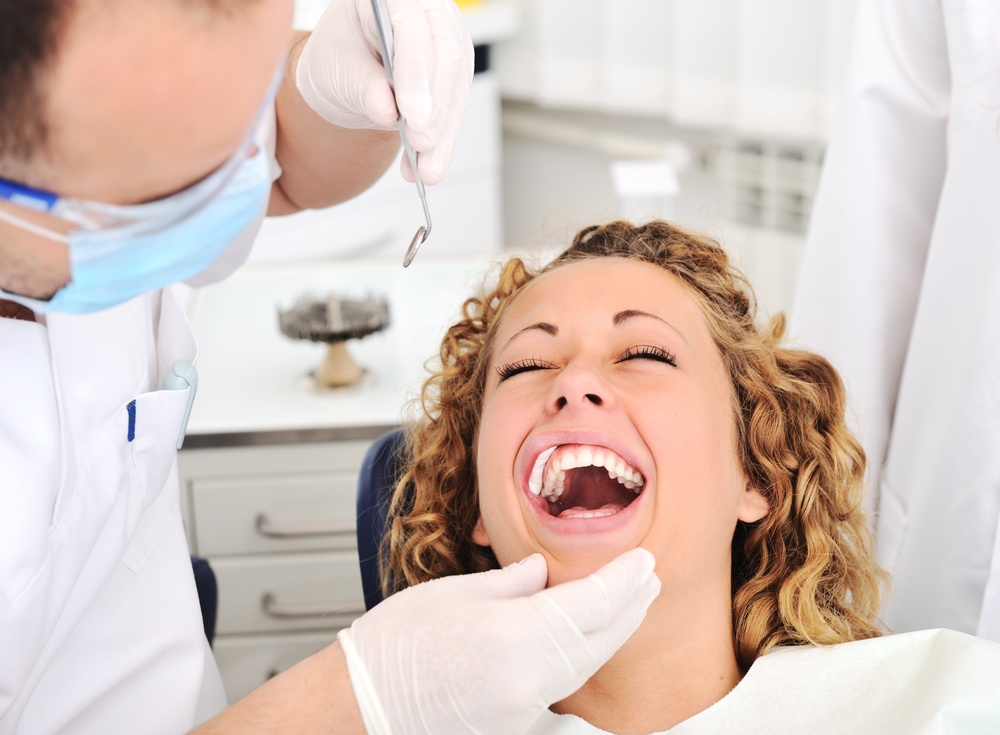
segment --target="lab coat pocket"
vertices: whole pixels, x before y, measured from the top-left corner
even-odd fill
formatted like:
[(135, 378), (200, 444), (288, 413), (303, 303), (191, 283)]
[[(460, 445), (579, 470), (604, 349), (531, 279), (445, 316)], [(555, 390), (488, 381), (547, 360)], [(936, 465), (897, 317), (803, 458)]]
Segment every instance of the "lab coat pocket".
[(125, 408), (128, 421), (126, 437), (130, 449), (131, 458), (146, 506), (151, 504), (163, 489), (176, 457), (176, 447), (191, 388), (183, 390), (163, 390), (140, 395)]
[(132, 539), (122, 558), (122, 562), (135, 573), (139, 571), (170, 521), (179, 511), (179, 491), (176, 470), (176, 445), (187, 405), (190, 389), (180, 390), (164, 390), (140, 395), (126, 407), (128, 421), (127, 439), (131, 452), (131, 464), (138, 486), (137, 501), (141, 510)]
[[(81, 525), (102, 530), (104, 538), (117, 538), (121, 552), (131, 546), (140, 528), (152, 522), (150, 515), (165, 514), (170, 510), (161, 502), (152, 514), (150, 509), (160, 496), (166, 495), (170, 505), (178, 505), (178, 490), (173, 470), (176, 458), (176, 442), (187, 404), (188, 390), (166, 390), (141, 394), (113, 414), (104, 424), (80, 463), (77, 502), (71, 503), (63, 520), (74, 526)], [(76, 515), (81, 514), (90, 519), (85, 522)]]
[(876, 562), (892, 575), (894, 573), (899, 561), (908, 527), (908, 512), (902, 498), (893, 490), (883, 473), (880, 483), (879, 504), (876, 527)]

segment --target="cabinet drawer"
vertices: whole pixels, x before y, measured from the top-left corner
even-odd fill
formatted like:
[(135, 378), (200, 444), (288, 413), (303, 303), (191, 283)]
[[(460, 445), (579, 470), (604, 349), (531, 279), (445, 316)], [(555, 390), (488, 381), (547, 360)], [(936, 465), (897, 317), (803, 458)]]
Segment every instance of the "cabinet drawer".
[(335, 639), (336, 632), (322, 632), (281, 634), (254, 636), (221, 636), (216, 639), (214, 647), (215, 658), (220, 670), (228, 701), (233, 703), (264, 683), (270, 678), (323, 648)]
[(200, 555), (212, 557), (221, 555), (350, 548), (355, 547), (357, 468), (310, 474), (285, 474), (256, 477), (194, 478), (190, 483), (197, 548)]
[(218, 634), (267, 632), (280, 630), (337, 629), (347, 625), (365, 611), (357, 550), (275, 555), (269, 557), (221, 558), (211, 560), (219, 586), (219, 603), (217, 629)]
[(358, 470), (371, 439), (322, 442), (185, 449), (179, 452), (178, 463), (184, 501), (182, 506), (191, 553), (214, 558), (226, 555), (352, 548), (356, 545), (353, 531)]

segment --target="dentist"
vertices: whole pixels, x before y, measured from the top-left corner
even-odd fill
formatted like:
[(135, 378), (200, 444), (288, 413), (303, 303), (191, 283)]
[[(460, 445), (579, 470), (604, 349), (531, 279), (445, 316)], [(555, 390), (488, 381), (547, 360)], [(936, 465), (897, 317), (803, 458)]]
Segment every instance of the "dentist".
[(180, 733), (204, 723), (201, 732), (500, 733), (524, 731), (542, 709), (578, 688), (636, 628), (658, 587), (647, 553), (631, 552), (588, 579), (544, 591), (546, 566), (538, 556), (503, 570), (420, 585), (391, 598), (357, 622), (343, 637), (226, 710), (219, 674), (204, 637), (179, 510), (175, 449), (189, 390), (163, 390), (174, 365), (197, 361), (192, 332), (167, 286), (180, 280), (199, 285), (227, 276), (244, 260), (262, 218), (345, 201), (373, 183), (396, 156), (396, 109), (406, 117), (425, 183), (439, 182), (447, 168), (461, 122), (472, 73), (472, 46), (451, 0), (389, 0), (396, 43), (396, 94), (381, 73), (369, 0), (334, 0), (311, 35), (290, 36), (292, 0), (15, 0), (0, 8), (0, 733)]
[(874, 0), (857, 4), (854, 44), (837, 127), (824, 164), (790, 330), (810, 348), (825, 353), (839, 368), (847, 386), (870, 469), (870, 510), (875, 511), (877, 559), (893, 577), (883, 619), (896, 633), (941, 626), (1000, 641), (1000, 317), (1000, 73), (1000, 4), (953, 1)]

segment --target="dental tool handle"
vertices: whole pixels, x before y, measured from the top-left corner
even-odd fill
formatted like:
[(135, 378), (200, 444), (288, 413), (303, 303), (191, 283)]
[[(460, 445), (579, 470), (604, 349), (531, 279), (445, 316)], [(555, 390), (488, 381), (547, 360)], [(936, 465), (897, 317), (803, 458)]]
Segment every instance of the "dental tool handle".
[[(398, 129), (403, 148), (410, 164), (425, 219), (425, 225), (418, 228), (404, 255), (403, 264), (404, 269), (409, 266), (423, 242), (427, 239), (432, 227), (425, 189), (418, 171), (418, 155), (408, 141), (405, 129), (405, 120), (398, 108)], [(385, 0), (372, 0), (372, 7), (382, 47), (382, 59), (389, 83), (395, 94), (392, 57), (394, 45), (390, 15)]]
[[(371, 0), (382, 46), (382, 60), (390, 85), (394, 85), (393, 66), (392, 60), (394, 43), (390, 17), (384, 0)], [(417, 155), (407, 138), (405, 130), (405, 120), (400, 112), (398, 120), (398, 129), (404, 150), (408, 158), (414, 174), (418, 195), (422, 201), (428, 221), (425, 190), (421, 180), (417, 174)]]
[(382, 57), (383, 65), (391, 85), (393, 81), (393, 74), (392, 59), (394, 47), (393, 39), (393, 35), (389, 13), (385, 0), (372, 0), (372, 5), (377, 26), (382, 46)]

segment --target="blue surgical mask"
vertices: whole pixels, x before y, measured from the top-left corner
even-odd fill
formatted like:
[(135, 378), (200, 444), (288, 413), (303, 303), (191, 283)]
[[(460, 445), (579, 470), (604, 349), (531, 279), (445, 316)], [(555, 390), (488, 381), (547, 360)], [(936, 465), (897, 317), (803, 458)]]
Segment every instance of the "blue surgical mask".
[[(0, 181), (0, 196), (16, 203), (44, 210), (79, 225), (66, 235), (55, 233), (0, 209), (0, 219), (48, 238), (68, 243), (71, 281), (46, 301), (0, 291), (0, 297), (20, 303), (38, 313), (56, 312), (82, 314), (110, 308), (145, 293), (188, 279), (208, 268), (266, 207), (271, 185), (269, 153), (257, 134), (258, 122), (273, 103), (274, 86), (246, 139), (223, 166), (187, 189), (158, 201), (134, 205), (115, 205), (67, 199)], [(38, 204), (42, 198), (49, 198), (44, 207)]]

